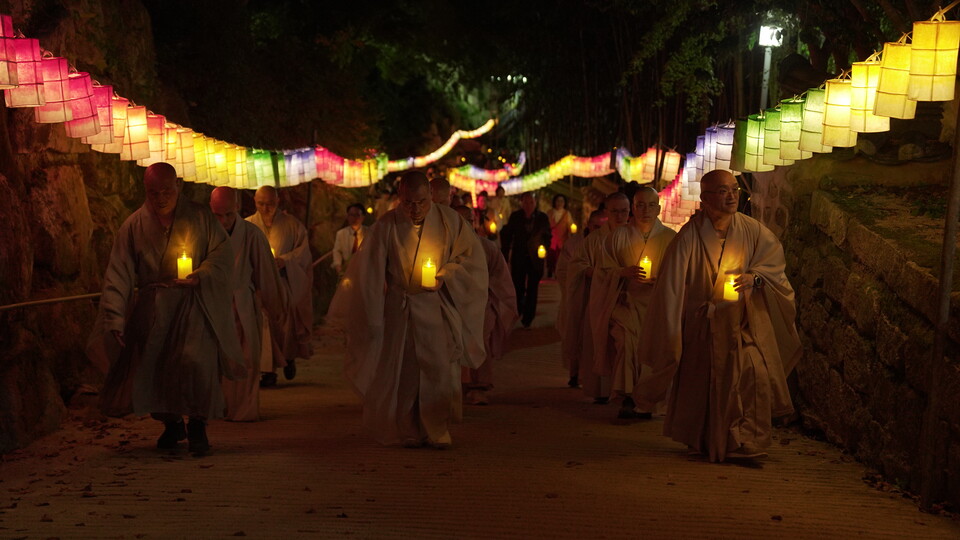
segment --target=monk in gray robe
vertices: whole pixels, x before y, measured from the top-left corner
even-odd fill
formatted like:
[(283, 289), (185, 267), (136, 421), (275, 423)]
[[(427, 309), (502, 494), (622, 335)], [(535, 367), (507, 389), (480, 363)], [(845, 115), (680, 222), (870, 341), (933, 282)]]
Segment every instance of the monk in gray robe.
[(264, 185), (255, 192), (256, 213), (246, 219), (257, 226), (266, 236), (273, 252), (281, 275), (286, 285), (289, 302), (289, 309), (283, 326), (279, 328), (271, 327), (272, 358), (263, 357), (261, 368), (262, 373), (261, 386), (274, 386), (277, 380), (275, 369), (282, 367), (286, 378), (293, 379), (296, 374), (296, 358), (309, 358), (312, 352), (313, 306), (312, 302), (313, 280), (312, 258), (307, 232), (302, 223), (284, 211), (278, 209), (279, 199), (276, 188)]
[[(158, 448), (169, 450), (188, 437), (190, 451), (201, 455), (210, 449), (205, 429), (206, 420), (222, 417), (224, 408), (220, 378), (243, 376), (243, 359), (231, 309), (233, 289), (233, 252), (226, 234), (208, 209), (180, 197), (181, 184), (173, 167), (164, 162), (149, 166), (144, 175), (146, 202), (125, 221), (117, 233), (105, 273), (98, 317), (90, 348), (93, 360), (110, 364), (100, 403), (106, 415), (149, 414), (165, 423), (165, 429), (157, 443)], [(189, 416), (189, 425), (184, 427), (183, 416)]]
[(483, 324), (488, 285), (485, 255), (478, 238), (469, 225), (451, 208), (431, 203), (428, 181), (422, 171), (405, 172), (400, 184), (400, 206), (377, 221), (350, 265), (332, 301), (328, 320), (345, 331), (347, 355), (344, 372), (362, 398), (364, 427), (381, 443), (417, 447), (425, 444), (440, 448), (449, 447), (452, 441), (448, 425), (462, 416), (460, 365), (478, 369), (484, 360)]
[(658, 218), (660, 209), (658, 192), (649, 187), (643, 187), (634, 193), (630, 223), (613, 231), (607, 238), (606, 249), (612, 262), (609, 268), (597, 270), (594, 275), (592, 293), (601, 304), (599, 311), (608, 323), (607, 346), (602, 354), (595, 354), (595, 373), (611, 379), (611, 393), (622, 398), (618, 419), (650, 419), (653, 411), (637, 410), (632, 395), (636, 379), (641, 371), (636, 352), (641, 345), (639, 338), (640, 327), (645, 316), (659, 267), (666, 249), (676, 233), (662, 224)]
[(785, 261), (782, 246), (775, 236), (758, 221), (737, 212), (740, 188), (731, 172), (715, 169), (702, 178), (702, 209), (683, 226), (665, 253), (641, 334), (640, 361), (646, 366), (633, 395), (639, 407), (650, 407), (665, 398), (671, 387), (663, 433), (688, 446), (692, 452), (706, 455), (710, 461), (763, 457), (770, 442), (772, 419), (794, 411), (785, 380), (798, 361), (802, 350), (795, 326), (794, 292), (784, 273)]
[(259, 419), (259, 384), (262, 347), (261, 338), (265, 324), (264, 317), (269, 317), (275, 327), (282, 327), (287, 311), (287, 292), (276, 265), (266, 238), (256, 226), (238, 217), (238, 194), (233, 188), (223, 186), (213, 189), (210, 198), (210, 209), (228, 234), (234, 255), (233, 278), (233, 307), (235, 323), (242, 347), (247, 377), (234, 381), (223, 379), (222, 384), (226, 405), (226, 419), (233, 421), (255, 421)]

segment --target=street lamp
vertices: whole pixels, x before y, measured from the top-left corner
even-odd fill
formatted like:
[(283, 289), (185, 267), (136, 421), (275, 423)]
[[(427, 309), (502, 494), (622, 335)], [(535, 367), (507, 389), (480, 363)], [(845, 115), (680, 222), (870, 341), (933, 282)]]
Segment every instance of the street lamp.
[(760, 109), (765, 110), (768, 106), (768, 87), (771, 67), (772, 47), (779, 47), (782, 43), (782, 29), (778, 27), (765, 25), (760, 28), (759, 38), (758, 41), (760, 46), (764, 47), (764, 62), (761, 93)]

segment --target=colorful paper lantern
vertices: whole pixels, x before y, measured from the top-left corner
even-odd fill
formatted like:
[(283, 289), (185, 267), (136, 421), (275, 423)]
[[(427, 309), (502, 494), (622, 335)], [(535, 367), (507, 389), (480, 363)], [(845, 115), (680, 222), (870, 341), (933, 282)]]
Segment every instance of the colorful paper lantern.
[(850, 126), (851, 130), (860, 133), (889, 131), (890, 127), (889, 117), (879, 116), (873, 114), (881, 66), (875, 54), (865, 61), (853, 63), (851, 73), (851, 113)]
[(812, 156), (812, 152), (801, 150), (799, 146), (802, 130), (803, 111), (804, 99), (800, 98), (781, 100), (780, 107), (780, 155), (781, 159), (794, 160), (806, 159)]
[(114, 142), (114, 123), (112, 105), (113, 87), (109, 85), (101, 85), (97, 82), (93, 80), (92, 85), (93, 95), (92, 100), (93, 104), (96, 108), (100, 130), (98, 133), (81, 138), (82, 142), (89, 144), (106, 144)]
[(780, 110), (776, 108), (770, 108), (765, 111), (764, 118), (764, 141), (763, 162), (768, 165), (781, 166), (794, 164), (792, 160), (780, 158)]
[(812, 88), (807, 91), (804, 101), (802, 116), (801, 136), (799, 146), (800, 150), (817, 153), (826, 153), (832, 151), (832, 146), (824, 145), (822, 141), (824, 107), (825, 109), (825, 89), (819, 88)]
[(928, 21), (914, 22), (913, 27), (908, 97), (918, 101), (948, 101), (953, 99), (958, 55), (958, 46), (960, 46), (960, 21), (946, 21), (943, 11), (939, 11)]
[(67, 103), (69, 96), (68, 92), (69, 64), (65, 58), (49, 56), (44, 56), (40, 62), (44, 104), (34, 108), (35, 121), (39, 123), (61, 123), (72, 119), (72, 113)]
[(908, 36), (904, 35), (899, 42), (888, 42), (884, 44), (874, 110), (876, 115), (902, 119), (911, 119), (915, 117), (916, 101), (908, 97), (908, 92), (910, 76), (911, 52), (912, 46), (905, 42)]
[(126, 136), (126, 127), (129, 104), (129, 100), (115, 95), (111, 99), (111, 107), (113, 126), (113, 137), (112, 142), (106, 143), (91, 143), (91, 149), (99, 152), (120, 154), (123, 147), (123, 142)]
[(825, 105), (823, 119), (823, 126), (822, 143), (835, 147), (852, 147), (856, 145), (857, 133), (850, 129), (850, 117), (851, 83), (849, 79), (838, 79), (826, 80)]
[(715, 165), (717, 169), (730, 170), (730, 165), (732, 157), (732, 150), (735, 134), (736, 124), (730, 121), (729, 123), (719, 124), (716, 129), (716, 161)]
[(65, 123), (66, 134), (70, 137), (79, 138), (97, 135), (102, 129), (100, 123), (97, 105), (94, 95), (93, 83), (89, 74), (84, 72), (76, 72), (70, 74), (68, 81), (68, 105), (73, 119)]
[(166, 120), (163, 115), (154, 114), (152, 111), (148, 111), (146, 116), (147, 126), (147, 137), (149, 153), (148, 157), (137, 160), (138, 165), (145, 167), (157, 163), (166, 161), (166, 135), (165, 130)]
[(211, 173), (207, 158), (207, 138), (201, 133), (193, 133), (194, 155), (196, 174), (196, 182), (207, 183), (211, 183)]
[(761, 172), (774, 170), (774, 166), (764, 162), (763, 158), (764, 150), (765, 122), (765, 117), (763, 113), (757, 114), (749, 115), (747, 120), (746, 141), (744, 156), (744, 171), (751, 172)]
[(732, 146), (730, 168), (732, 171), (743, 172), (748, 172), (746, 166), (747, 127), (748, 123), (747, 119), (737, 119), (735, 122), (734, 138)]
[(714, 170), (716, 166), (717, 134), (717, 129), (715, 125), (707, 128), (704, 135), (705, 139), (704, 146), (704, 173)]
[(16, 38), (6, 42), (7, 55), (11, 54), (15, 60), (18, 86), (4, 90), (6, 106), (11, 108), (26, 107), (36, 107), (45, 104), (43, 89), (43, 77), (41, 69), (42, 53), (37, 39), (25, 38)]
[(0, 89), (10, 89), (18, 86), (18, 79), (15, 58), (15, 52), (13, 48), (13, 42), (15, 38), (11, 16), (0, 14)]
[(194, 134), (192, 129), (177, 126), (175, 130), (177, 143), (174, 156), (175, 154), (174, 166), (177, 170), (178, 175), (186, 181), (197, 182), (197, 177), (196, 164), (193, 138)]
[(150, 157), (150, 150), (148, 133), (147, 114), (146, 106), (138, 106), (132, 105), (126, 109), (127, 114), (126, 119), (124, 136), (120, 153), (120, 160), (133, 161)]
[(702, 135), (696, 138), (695, 152), (697, 157), (695, 165), (697, 170), (696, 175), (699, 181), (706, 171), (704, 170), (705, 162), (705, 153), (706, 137)]

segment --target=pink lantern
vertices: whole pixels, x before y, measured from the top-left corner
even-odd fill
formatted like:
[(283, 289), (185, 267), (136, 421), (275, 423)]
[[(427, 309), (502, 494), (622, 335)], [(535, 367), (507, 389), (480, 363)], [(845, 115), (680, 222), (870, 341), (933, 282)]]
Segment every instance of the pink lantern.
[(44, 56), (41, 61), (41, 70), (43, 85), (44, 105), (39, 106), (34, 109), (35, 121), (39, 123), (61, 123), (72, 119), (72, 112), (67, 103), (69, 96), (68, 82), (69, 76), (69, 64), (65, 58), (49, 56)]
[(137, 160), (138, 165), (145, 167), (165, 160), (165, 128), (166, 120), (163, 115), (154, 114), (152, 111), (148, 111), (146, 116), (147, 128), (147, 138), (149, 153), (147, 157)]
[(126, 125), (128, 116), (129, 102), (127, 99), (114, 95), (111, 99), (111, 107), (113, 126), (113, 137), (112, 142), (106, 143), (91, 143), (91, 148), (96, 151), (106, 153), (120, 154), (123, 148), (123, 142), (126, 136)]
[(0, 89), (10, 89), (18, 86), (18, 80), (16, 68), (15, 53), (13, 46), (14, 34), (12, 20), (10, 16), (0, 14)]
[(15, 59), (18, 85), (17, 87), (4, 90), (6, 106), (11, 108), (24, 107), (35, 107), (43, 105), (45, 101), (43, 91), (43, 79), (41, 71), (41, 61), (42, 57), (38, 39), (17, 38), (7, 42), (7, 54), (9, 55), (12, 48), (13, 58)]
[(148, 133), (147, 114), (146, 106), (131, 106), (127, 108), (127, 117), (124, 136), (120, 153), (120, 159), (128, 161), (150, 158), (150, 149)]
[(97, 111), (98, 120), (100, 127), (100, 132), (94, 135), (83, 137), (82, 142), (89, 144), (105, 144), (112, 143), (114, 139), (114, 124), (112, 108), (113, 87), (109, 85), (103, 86), (93, 80), (93, 102)]
[(84, 72), (70, 73), (68, 81), (68, 103), (73, 119), (65, 122), (65, 129), (68, 136), (76, 138), (92, 136), (98, 134), (102, 129), (99, 120), (98, 109), (94, 97), (93, 85), (90, 75)]

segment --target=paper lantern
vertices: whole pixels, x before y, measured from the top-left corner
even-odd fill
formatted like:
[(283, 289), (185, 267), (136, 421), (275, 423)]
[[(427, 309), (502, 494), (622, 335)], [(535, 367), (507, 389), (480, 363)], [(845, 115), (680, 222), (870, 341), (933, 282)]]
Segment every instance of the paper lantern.
[(874, 108), (875, 115), (904, 119), (911, 119), (915, 117), (916, 101), (908, 97), (908, 90), (910, 77), (911, 45), (906, 43), (906, 35), (899, 42), (886, 42), (883, 50)]
[(663, 162), (660, 180), (665, 180), (669, 181), (674, 179), (678, 174), (680, 165), (681, 157), (679, 153), (671, 150), (665, 153), (660, 152), (663, 157)]
[(862, 62), (854, 62), (851, 71), (851, 112), (850, 127), (852, 131), (863, 133), (888, 131), (890, 127), (889, 117), (878, 116), (873, 113), (875, 105), (876, 92), (880, 73), (880, 62), (876, 60), (875, 55)]
[(734, 137), (732, 146), (730, 168), (732, 171), (743, 172), (747, 172), (746, 166), (747, 124), (747, 119), (736, 119), (735, 124)]
[(801, 150), (799, 146), (802, 130), (803, 109), (804, 101), (803, 97), (780, 101), (780, 158), (788, 160), (806, 159), (812, 156), (812, 152)]
[(837, 147), (852, 147), (856, 145), (857, 133), (850, 129), (850, 117), (851, 83), (849, 79), (831, 79), (826, 81), (823, 122), (822, 144)]
[(127, 115), (124, 136), (120, 153), (120, 159), (130, 161), (148, 158), (150, 157), (150, 151), (147, 120), (147, 111), (145, 106), (131, 106), (127, 108)]
[(801, 128), (801, 135), (799, 145), (800, 150), (817, 153), (825, 153), (833, 151), (830, 145), (824, 145), (822, 141), (825, 89), (814, 88), (807, 91), (803, 106)]
[(914, 22), (913, 27), (908, 94), (908, 98), (920, 101), (948, 101), (953, 99), (958, 55), (958, 46), (960, 46), (960, 21), (946, 21), (941, 10), (929, 21)]
[(10, 89), (18, 86), (18, 79), (16, 67), (16, 55), (13, 45), (15, 36), (11, 16), (0, 14), (0, 89)]
[(92, 85), (93, 95), (92, 100), (93, 104), (96, 108), (100, 130), (98, 133), (83, 137), (82, 142), (89, 144), (106, 144), (114, 142), (114, 123), (112, 105), (113, 87), (109, 85), (101, 85), (93, 80)]
[(111, 99), (111, 109), (113, 125), (113, 135), (112, 142), (106, 143), (91, 143), (91, 149), (99, 152), (120, 154), (123, 147), (123, 142), (126, 136), (126, 127), (129, 105), (129, 100), (115, 95)]
[(732, 157), (732, 149), (736, 127), (735, 123), (731, 123), (719, 124), (716, 129), (716, 169), (730, 170), (730, 164)]
[(714, 170), (716, 167), (717, 132), (716, 126), (710, 126), (705, 130), (704, 155), (704, 173)]
[(649, 182), (654, 180), (656, 173), (657, 158), (658, 154), (657, 149), (651, 147), (641, 156), (643, 165), (642, 167), (641, 182)]
[(29, 38), (16, 38), (6, 42), (7, 55), (11, 54), (15, 60), (16, 72), (18, 86), (4, 90), (6, 106), (11, 108), (26, 107), (36, 107), (45, 104), (45, 100), (43, 92), (43, 77), (41, 69), (42, 56), (38, 40)]
[(84, 72), (76, 72), (70, 74), (68, 81), (68, 105), (73, 119), (65, 122), (65, 129), (67, 136), (77, 138), (92, 136), (100, 133), (101, 129), (97, 105), (94, 95), (93, 83), (89, 74)]
[(227, 172), (226, 147), (226, 142), (216, 139), (208, 139), (206, 146), (207, 167), (210, 176), (208, 183), (217, 186), (224, 186), (229, 184), (229, 178)]
[(705, 172), (704, 168), (705, 164), (705, 153), (706, 137), (702, 135), (696, 138), (695, 152), (697, 157), (696, 162), (696, 170), (697, 168), (696, 176), (698, 180), (702, 177)]
[(69, 65), (65, 58), (49, 56), (41, 59), (41, 70), (44, 104), (34, 108), (35, 121), (39, 123), (61, 123), (72, 119), (72, 113), (67, 103), (69, 98), (68, 91)]
[(764, 132), (764, 141), (763, 162), (768, 165), (781, 166), (794, 164), (792, 160), (780, 158), (780, 110), (776, 108), (770, 108), (765, 111)]
[(774, 170), (774, 166), (764, 162), (763, 158), (764, 150), (765, 124), (765, 117), (762, 113), (748, 116), (747, 123), (745, 152), (744, 157), (744, 170), (751, 172), (761, 172)]
[(194, 156), (196, 172), (196, 181), (203, 183), (210, 183), (211, 179), (210, 168), (208, 167), (207, 154), (207, 141), (205, 136), (201, 133), (193, 133), (194, 152)]
[(146, 119), (147, 125), (147, 139), (149, 154), (147, 157), (137, 160), (138, 165), (145, 167), (157, 163), (165, 161), (165, 150), (166, 146), (165, 133), (165, 128), (166, 120), (164, 116), (156, 114), (151, 111), (147, 111)]
[(177, 173), (186, 181), (197, 182), (197, 174), (194, 144), (194, 133), (192, 129), (177, 126), (176, 131), (177, 146), (175, 152), (175, 168), (179, 167)]

